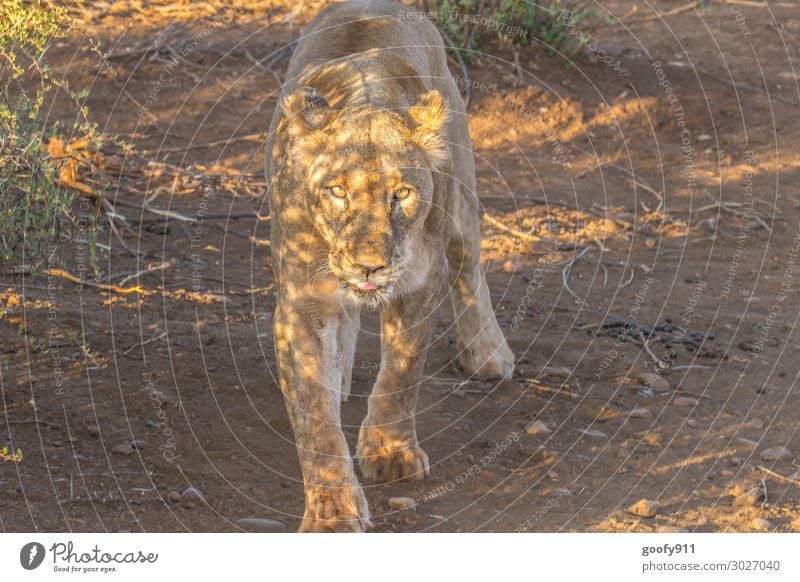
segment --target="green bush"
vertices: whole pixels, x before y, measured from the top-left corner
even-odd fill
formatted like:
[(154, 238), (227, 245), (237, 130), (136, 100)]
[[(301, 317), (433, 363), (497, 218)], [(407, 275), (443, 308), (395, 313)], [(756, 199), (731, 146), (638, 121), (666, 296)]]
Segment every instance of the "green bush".
[(574, 54), (585, 42), (580, 35), (571, 34), (570, 30), (591, 14), (583, 0), (552, 0), (545, 2), (530, 0), (421, 0), (417, 6), (430, 13), (432, 20), (447, 37), (456, 49), (462, 49), (467, 57), (475, 51), (480, 51), (491, 36), (496, 37), (501, 43), (522, 46), (526, 46), (537, 40), (544, 44), (550, 53)]
[[(87, 93), (74, 93), (67, 83), (56, 78), (45, 59), (46, 52), (54, 39), (65, 36), (69, 31), (69, 22), (63, 9), (45, 1), (1, 0), (0, 10), (0, 270), (6, 271), (9, 265), (29, 270), (54, 254), (50, 248), (57, 240), (65, 220), (77, 225), (79, 221), (73, 210), (76, 192), (59, 184), (58, 167), (45, 147), (48, 140), (62, 133), (68, 141), (74, 134), (96, 138), (95, 128), (88, 120), (86, 109), (82, 103)], [(42, 119), (43, 103), (58, 90), (63, 91), (78, 114), (72, 127), (60, 127)], [(93, 216), (90, 224), (83, 220), (82, 229), (88, 239), (93, 240)]]

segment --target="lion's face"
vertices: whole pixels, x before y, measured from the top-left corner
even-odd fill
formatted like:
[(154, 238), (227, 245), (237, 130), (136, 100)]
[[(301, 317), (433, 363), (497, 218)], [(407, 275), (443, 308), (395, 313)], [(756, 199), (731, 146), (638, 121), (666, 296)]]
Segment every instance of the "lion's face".
[(304, 109), (292, 112), (298, 117), (289, 125), (293, 140), (292, 158), (300, 179), (305, 186), (307, 207), (316, 227), (328, 243), (327, 256), (319, 257), (312, 266), (312, 277), (332, 275), (336, 277), (346, 297), (362, 305), (379, 306), (423, 276), (416, 268), (415, 259), (421, 250), (423, 227), (433, 199), (433, 173), (446, 157), (446, 149), (439, 133), (446, 117), (439, 93), (430, 93), (416, 106), (403, 113), (370, 107), (339, 115), (326, 104), (310, 102), (306, 91)]

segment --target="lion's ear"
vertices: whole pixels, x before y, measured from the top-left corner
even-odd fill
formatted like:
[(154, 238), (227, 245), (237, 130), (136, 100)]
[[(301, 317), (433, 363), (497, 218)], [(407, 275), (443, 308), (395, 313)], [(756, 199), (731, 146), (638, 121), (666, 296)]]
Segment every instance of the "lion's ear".
[(413, 139), (425, 153), (434, 169), (439, 169), (448, 157), (449, 153), (444, 135), (444, 127), (448, 118), (446, 104), (438, 90), (432, 90), (421, 97), (419, 101), (408, 110), (409, 115), (416, 125), (413, 131)]
[(324, 127), (331, 119), (334, 111), (322, 94), (312, 87), (302, 87), (283, 99), (281, 105), (284, 114), (287, 118), (288, 130), (291, 136), (296, 138)]

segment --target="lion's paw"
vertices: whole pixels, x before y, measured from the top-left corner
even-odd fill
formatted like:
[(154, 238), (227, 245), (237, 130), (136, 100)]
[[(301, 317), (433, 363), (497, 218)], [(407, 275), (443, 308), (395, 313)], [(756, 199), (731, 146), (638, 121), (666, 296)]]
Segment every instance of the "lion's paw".
[(497, 337), (479, 337), (468, 346), (462, 350), (459, 356), (459, 363), (463, 371), (467, 374), (483, 380), (511, 379), (514, 369), (514, 355), (502, 334), (498, 329)]
[(306, 501), (304, 517), (299, 528), (299, 532), (363, 532), (371, 527), (367, 502), (359, 484), (334, 487), (315, 486), (306, 488)]
[(429, 459), (425, 452), (417, 443), (415, 438), (394, 438), (388, 435), (384, 430), (364, 424), (360, 429), (357, 451), (357, 457), (362, 474), (365, 478), (378, 482), (388, 482), (398, 480), (424, 480), (430, 473)]

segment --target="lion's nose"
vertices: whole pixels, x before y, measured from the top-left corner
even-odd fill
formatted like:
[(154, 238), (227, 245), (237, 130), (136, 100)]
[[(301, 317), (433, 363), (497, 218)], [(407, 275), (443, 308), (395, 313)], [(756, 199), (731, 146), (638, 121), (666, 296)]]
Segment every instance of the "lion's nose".
[(381, 261), (375, 261), (368, 263), (361, 263), (350, 260), (352, 267), (359, 270), (363, 273), (366, 278), (378, 271), (382, 269), (386, 268), (387, 265)]

